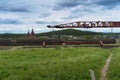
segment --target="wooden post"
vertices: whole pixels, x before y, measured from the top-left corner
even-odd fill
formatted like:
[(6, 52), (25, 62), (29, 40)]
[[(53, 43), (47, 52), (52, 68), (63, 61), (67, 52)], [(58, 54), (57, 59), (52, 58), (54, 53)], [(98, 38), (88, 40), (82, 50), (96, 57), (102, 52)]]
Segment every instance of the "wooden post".
[(90, 74), (91, 80), (95, 80), (95, 75), (93, 70), (89, 70), (90, 72)]

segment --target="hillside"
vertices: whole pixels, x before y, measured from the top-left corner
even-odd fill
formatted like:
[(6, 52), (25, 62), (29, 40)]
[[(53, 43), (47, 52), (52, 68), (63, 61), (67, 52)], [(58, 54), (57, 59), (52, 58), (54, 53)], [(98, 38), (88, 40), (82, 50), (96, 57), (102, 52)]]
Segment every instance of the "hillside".
[[(76, 36), (87, 35), (96, 35), (99, 33), (87, 31), (83, 31), (72, 29), (66, 29), (64, 30), (54, 31), (43, 33), (36, 34), (37, 37), (41, 36), (45, 36), (56, 35), (72, 35)], [(12, 39), (25, 38), (26, 36), (26, 34), (11, 34), (5, 33), (7, 34), (0, 34), (0, 38), (1, 38), (4, 39), (2, 38), (7, 39)]]
[[(37, 37), (44, 36), (56, 35), (60, 36), (58, 35), (70, 35), (77, 36), (90, 35), (103, 35), (101, 36), (107, 35), (111, 35), (111, 33), (101, 33), (88, 31), (84, 31), (73, 29), (63, 29), (65, 30), (53, 31), (44, 33), (40, 33), (36, 34)], [(8, 33), (4, 34), (0, 34), (0, 39), (19, 39), (24, 38), (28, 35), (24, 34), (11, 34)], [(112, 35), (119, 35), (120, 33), (112, 33)]]
[(4, 34), (0, 34), (0, 39), (14, 39), (23, 38), (27, 35), (25, 34), (11, 34), (8, 33)]
[(87, 35), (98, 35), (100, 33), (87, 31), (82, 31), (74, 29), (63, 29), (65, 30), (54, 31), (43, 33), (39, 34), (42, 35), (72, 35), (76, 36)]

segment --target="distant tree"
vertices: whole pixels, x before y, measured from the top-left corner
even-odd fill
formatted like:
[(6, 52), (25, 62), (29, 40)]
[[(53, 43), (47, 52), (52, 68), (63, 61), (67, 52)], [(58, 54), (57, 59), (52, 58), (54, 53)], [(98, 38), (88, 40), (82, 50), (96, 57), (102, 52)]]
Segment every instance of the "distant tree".
[(82, 38), (89, 39), (93, 39), (95, 37), (92, 35), (85, 35), (81, 37), (84, 37)]

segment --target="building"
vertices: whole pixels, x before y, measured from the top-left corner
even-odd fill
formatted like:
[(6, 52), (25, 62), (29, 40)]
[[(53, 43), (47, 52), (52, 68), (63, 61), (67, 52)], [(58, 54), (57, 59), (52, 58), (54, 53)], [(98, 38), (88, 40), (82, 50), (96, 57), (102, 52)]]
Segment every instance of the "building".
[(33, 28), (31, 32), (28, 31), (27, 38), (30, 39), (36, 39), (35, 33)]

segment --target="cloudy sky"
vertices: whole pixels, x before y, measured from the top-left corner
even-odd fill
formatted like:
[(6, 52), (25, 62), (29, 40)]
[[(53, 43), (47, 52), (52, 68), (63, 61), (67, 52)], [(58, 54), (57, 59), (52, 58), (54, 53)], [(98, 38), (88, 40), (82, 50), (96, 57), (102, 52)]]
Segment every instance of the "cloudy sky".
[[(73, 22), (78, 21), (116, 21), (120, 21), (120, 0), (0, 0), (0, 33), (25, 33), (33, 28), (34, 28), (35, 32), (39, 33), (48, 31), (52, 31), (54, 29), (49, 29), (45, 26), (48, 25), (53, 25), (63, 23)], [(108, 29), (82, 29), (80, 30), (85, 30), (101, 32), (109, 32), (112, 30), (107, 28)], [(113, 28), (113, 31), (116, 32), (120, 32), (120, 29)]]

